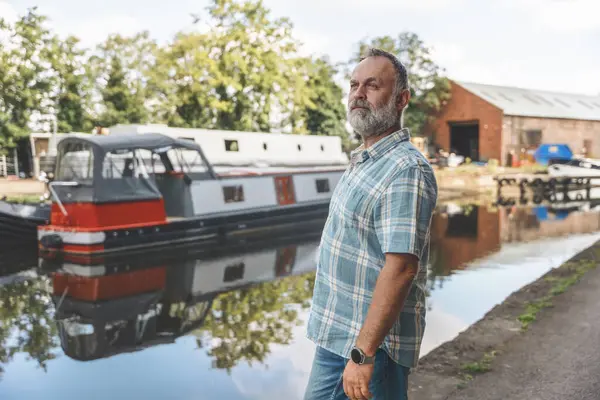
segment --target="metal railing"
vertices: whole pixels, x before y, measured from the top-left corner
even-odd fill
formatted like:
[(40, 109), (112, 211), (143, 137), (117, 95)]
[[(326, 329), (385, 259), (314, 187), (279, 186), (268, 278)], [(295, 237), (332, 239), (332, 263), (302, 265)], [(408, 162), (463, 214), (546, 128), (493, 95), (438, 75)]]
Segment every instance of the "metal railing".
[(48, 183), (48, 188), (64, 216), (68, 216), (68, 214), (54, 188), (54, 186), (61, 186), (74, 187), (79, 186), (79, 182), (69, 181), (53, 181)]

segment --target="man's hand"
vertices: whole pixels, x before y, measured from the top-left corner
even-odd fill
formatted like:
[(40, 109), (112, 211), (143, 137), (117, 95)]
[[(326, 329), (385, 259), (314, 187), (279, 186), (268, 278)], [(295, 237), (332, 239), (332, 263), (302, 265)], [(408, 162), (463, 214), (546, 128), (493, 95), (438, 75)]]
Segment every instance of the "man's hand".
[(343, 375), (343, 385), (345, 394), (352, 400), (367, 400), (372, 398), (372, 395), (369, 391), (368, 387), (372, 377), (374, 369), (374, 364), (367, 364), (359, 365), (350, 360), (346, 366)]

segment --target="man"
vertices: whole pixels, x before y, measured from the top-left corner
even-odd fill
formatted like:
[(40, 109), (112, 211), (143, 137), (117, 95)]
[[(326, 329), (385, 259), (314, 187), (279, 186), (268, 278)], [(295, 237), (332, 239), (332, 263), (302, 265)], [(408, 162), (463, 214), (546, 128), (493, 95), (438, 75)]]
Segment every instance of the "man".
[(429, 233), (430, 223), (437, 199), (437, 185), (433, 171), (424, 157), (410, 142), (408, 129), (402, 128), (402, 116), (410, 98), (406, 69), (392, 54), (372, 48), (353, 71), (350, 84), (348, 119), (353, 128), (363, 139), (362, 145), (352, 153), (351, 164), (338, 183), (332, 197), (329, 214), (322, 236), (311, 312), (306, 336), (318, 345), (304, 400), (355, 399), (406, 399), (408, 374), (411, 368), (417, 365), (425, 323), (425, 296), (429, 250)]

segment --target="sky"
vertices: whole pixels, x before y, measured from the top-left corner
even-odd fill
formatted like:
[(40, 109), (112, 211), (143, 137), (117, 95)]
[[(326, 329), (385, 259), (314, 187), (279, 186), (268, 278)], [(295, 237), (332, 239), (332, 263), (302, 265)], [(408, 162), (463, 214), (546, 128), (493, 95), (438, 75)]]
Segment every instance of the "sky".
[[(289, 17), (294, 26), (294, 35), (304, 43), (303, 52), (307, 54), (328, 55), (332, 61), (347, 61), (355, 51), (359, 40), (384, 35), (395, 36), (404, 31), (416, 33), (432, 50), (434, 61), (443, 68), (449, 78), (464, 81), (595, 95), (600, 95), (600, 17), (600, 0), (369, 0), (263, 0), (274, 17)], [(34, 6), (51, 19), (49, 23), (59, 34), (74, 34), (81, 38), (84, 45), (91, 46), (101, 41), (110, 33), (132, 34), (146, 29), (160, 42), (167, 42), (177, 31), (192, 29), (191, 13), (204, 13), (208, 0), (106, 0), (95, 2), (76, 0), (0, 0), (0, 15), (10, 20)]]

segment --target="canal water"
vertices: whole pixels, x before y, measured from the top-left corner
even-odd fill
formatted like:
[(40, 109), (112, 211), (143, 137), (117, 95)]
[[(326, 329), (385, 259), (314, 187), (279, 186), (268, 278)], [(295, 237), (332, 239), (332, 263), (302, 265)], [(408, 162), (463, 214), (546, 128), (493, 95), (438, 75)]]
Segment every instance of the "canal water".
[[(75, 259), (56, 263), (38, 262), (34, 249), (6, 249), (0, 256), (0, 399), (18, 399), (301, 399), (311, 366), (314, 347), (304, 336), (314, 280), (315, 261), (320, 231), (264, 243), (217, 249), (208, 254), (189, 250), (149, 257), (138, 256), (123, 260), (104, 260), (90, 267)], [(600, 212), (584, 203), (571, 208), (552, 209), (546, 206), (496, 207), (492, 205), (448, 204), (441, 205), (433, 218), (427, 323), (422, 355), (456, 336), (515, 290), (531, 282), (600, 239)]]

